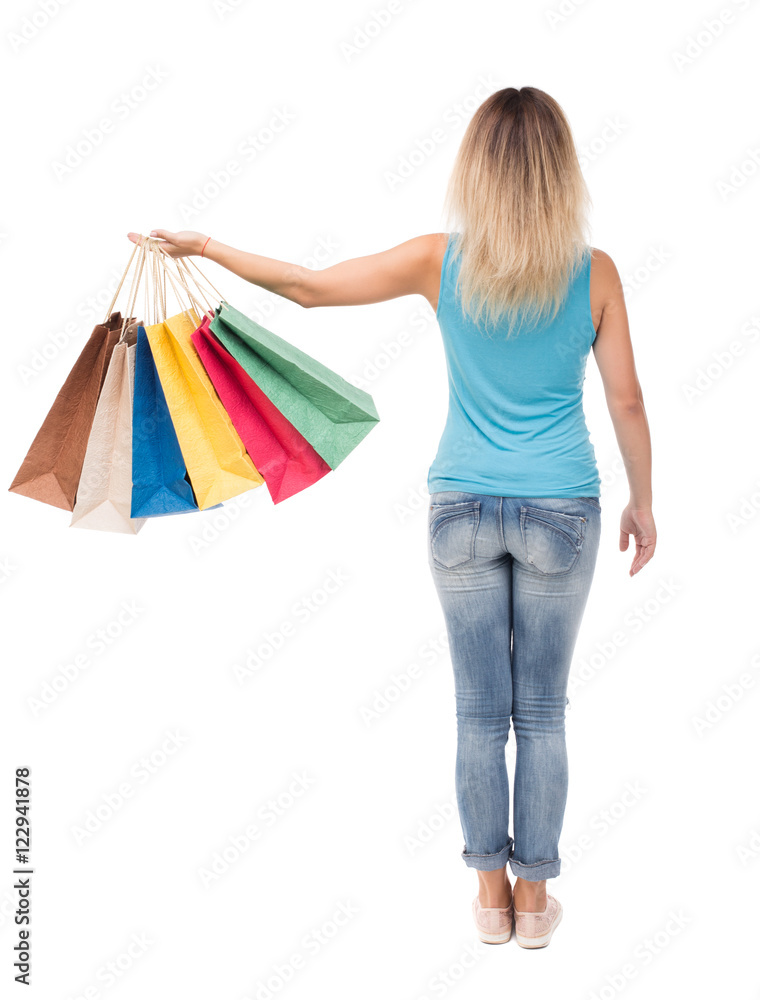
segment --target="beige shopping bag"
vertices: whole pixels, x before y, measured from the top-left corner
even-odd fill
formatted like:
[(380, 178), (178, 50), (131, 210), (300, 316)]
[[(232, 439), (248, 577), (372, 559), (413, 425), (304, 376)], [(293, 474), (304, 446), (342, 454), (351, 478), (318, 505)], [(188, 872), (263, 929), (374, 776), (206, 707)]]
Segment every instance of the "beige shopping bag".
[(130, 518), (132, 487), (132, 399), (134, 376), (134, 366), (138, 324), (133, 322), (113, 350), (89, 438), (70, 526), (123, 533), (135, 534), (142, 528), (147, 518)]

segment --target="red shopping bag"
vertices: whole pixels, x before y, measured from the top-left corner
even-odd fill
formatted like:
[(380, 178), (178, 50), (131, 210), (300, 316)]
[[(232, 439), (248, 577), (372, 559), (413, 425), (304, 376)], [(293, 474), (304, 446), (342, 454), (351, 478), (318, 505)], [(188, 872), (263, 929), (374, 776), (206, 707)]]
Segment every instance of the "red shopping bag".
[(330, 472), (331, 468), (287, 418), (283, 415), (239, 364), (220, 343), (209, 329), (210, 318), (205, 314), (203, 321), (191, 338), (211, 381), (254, 464), (263, 477), (273, 501), (277, 503), (305, 489)]

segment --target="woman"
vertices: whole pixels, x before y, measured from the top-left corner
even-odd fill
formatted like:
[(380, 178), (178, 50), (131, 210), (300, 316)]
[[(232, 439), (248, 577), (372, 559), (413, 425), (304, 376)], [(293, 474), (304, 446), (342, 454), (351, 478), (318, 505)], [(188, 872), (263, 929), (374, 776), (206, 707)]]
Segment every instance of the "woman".
[[(656, 533), (651, 506), (651, 444), (640, 384), (636, 373), (621, 282), (611, 257), (586, 243), (588, 196), (568, 123), (559, 105), (547, 93), (526, 86), (495, 91), (474, 113), (458, 152), (445, 201), (459, 225), (456, 233), (421, 235), (383, 252), (348, 260), (319, 271), (237, 250), (200, 233), (152, 231), (172, 257), (200, 254), (253, 283), (307, 307), (368, 304), (410, 294), (423, 294), (435, 311), (443, 337), (448, 372), (449, 412), (429, 474), (428, 562), (445, 618), (454, 673), (457, 719), (456, 792), (464, 839), (463, 860), (478, 871), (479, 889), (471, 907), (479, 938), (491, 944), (509, 941), (514, 923), (518, 944), (531, 948), (547, 946), (562, 915), (561, 903), (546, 891), (546, 880), (560, 875), (559, 845), (568, 781), (564, 720), (569, 669), (595, 567), (601, 529), (600, 479), (581, 404), (587, 357), (592, 347), (629, 482), (630, 498), (620, 518), (619, 549), (626, 552), (631, 534), (637, 543), (629, 574), (638, 573), (654, 554)], [(513, 836), (508, 833), (510, 806), (505, 751), (511, 719), (516, 741)], [(517, 877), (513, 888), (507, 874), (507, 861)]]

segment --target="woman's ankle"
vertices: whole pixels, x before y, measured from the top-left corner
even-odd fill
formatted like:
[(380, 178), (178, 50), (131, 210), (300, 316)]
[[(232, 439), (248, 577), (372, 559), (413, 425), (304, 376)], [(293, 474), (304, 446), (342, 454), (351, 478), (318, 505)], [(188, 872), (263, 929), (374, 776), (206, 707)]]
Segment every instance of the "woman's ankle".
[(479, 874), (479, 889), (478, 896), (482, 907), (489, 908), (501, 908), (509, 906), (512, 901), (512, 887), (506, 873), (506, 869), (500, 869), (501, 879), (496, 872), (485, 875)]
[(518, 877), (514, 886), (513, 895), (516, 910), (541, 912), (546, 906), (546, 880), (536, 881), (528, 881)]

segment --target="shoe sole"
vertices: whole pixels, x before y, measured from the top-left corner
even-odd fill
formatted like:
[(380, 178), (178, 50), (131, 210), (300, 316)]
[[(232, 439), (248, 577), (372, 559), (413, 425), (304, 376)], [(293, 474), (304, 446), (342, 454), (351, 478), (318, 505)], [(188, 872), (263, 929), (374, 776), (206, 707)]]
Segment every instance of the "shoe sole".
[(518, 945), (524, 948), (542, 948), (549, 944), (553, 933), (556, 928), (562, 920), (563, 910), (560, 903), (557, 915), (549, 931), (545, 934), (538, 937), (522, 937), (515, 930), (515, 934)]
[(510, 940), (512, 932), (512, 927), (508, 932), (504, 932), (500, 934), (487, 934), (478, 930), (477, 935), (480, 941), (487, 944), (499, 944), (508, 942)]

